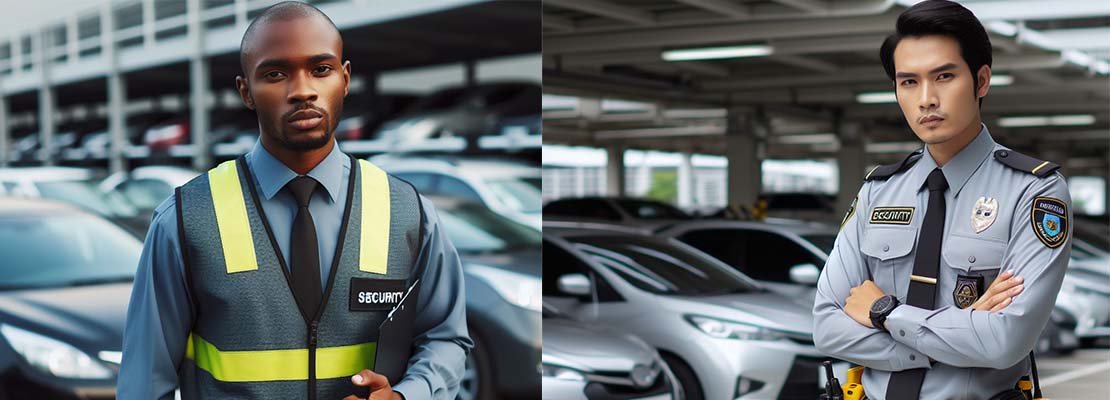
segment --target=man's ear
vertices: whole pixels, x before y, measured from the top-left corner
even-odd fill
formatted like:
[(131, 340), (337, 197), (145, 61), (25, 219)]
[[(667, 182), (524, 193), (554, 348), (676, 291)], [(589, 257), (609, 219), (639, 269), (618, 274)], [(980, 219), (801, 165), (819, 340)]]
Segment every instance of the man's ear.
[(344, 62), (343, 66), (344, 86), (344, 97), (346, 97), (349, 92), (349, 87), (351, 72), (351, 64), (349, 60)]
[(979, 86), (976, 90), (976, 98), (982, 98), (986, 96), (989, 90), (990, 84), (990, 79), (992, 74), (990, 66), (984, 64), (978, 71), (977, 75)]
[(240, 96), (241, 100), (246, 107), (251, 110), (255, 110), (255, 105), (252, 97), (250, 93), (249, 85), (246, 79), (241, 76), (236, 76), (236, 88)]

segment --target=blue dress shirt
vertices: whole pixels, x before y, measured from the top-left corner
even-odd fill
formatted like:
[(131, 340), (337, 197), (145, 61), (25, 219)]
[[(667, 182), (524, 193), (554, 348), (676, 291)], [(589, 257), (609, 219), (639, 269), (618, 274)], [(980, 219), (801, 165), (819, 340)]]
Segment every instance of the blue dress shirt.
[[(145, 242), (135, 279), (124, 332), (123, 357), (117, 387), (119, 400), (173, 399), (178, 383), (178, 370), (184, 357), (187, 338), (193, 324), (193, 305), (185, 286), (184, 268), (179, 245), (175, 200), (173, 195), (156, 208)], [(414, 353), (407, 372), (400, 382), (391, 382), (393, 389), (409, 400), (432, 399), (453, 399), (458, 389), (467, 356), (473, 344), (467, 333), (463, 277), (458, 253), (441, 227), (439, 217), (431, 202), (424, 199), (425, 233), (418, 260), (429, 263), (421, 279)], [(350, 171), (350, 158), (335, 145), (328, 156), (307, 174), (321, 184), (313, 194), (310, 207), (318, 237), (322, 285), (328, 281), (343, 214)], [(283, 257), (288, 260), (292, 222), (298, 207), (292, 194), (283, 187), (297, 175), (257, 142), (246, 156), (266, 216)]]

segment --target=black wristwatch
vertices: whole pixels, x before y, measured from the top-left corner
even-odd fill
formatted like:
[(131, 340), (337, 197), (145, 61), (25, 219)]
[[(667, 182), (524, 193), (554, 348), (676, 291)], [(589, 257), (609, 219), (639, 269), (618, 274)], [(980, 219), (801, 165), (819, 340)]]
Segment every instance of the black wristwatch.
[(874, 301), (871, 306), (869, 316), (874, 328), (886, 331), (884, 324), (887, 317), (897, 306), (901, 305), (900, 301), (893, 295), (886, 295)]

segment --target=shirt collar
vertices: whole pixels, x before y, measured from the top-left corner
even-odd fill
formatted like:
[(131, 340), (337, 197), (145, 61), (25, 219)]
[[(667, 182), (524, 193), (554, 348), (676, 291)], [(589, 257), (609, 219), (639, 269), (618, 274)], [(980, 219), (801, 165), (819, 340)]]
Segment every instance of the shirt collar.
[[(996, 144), (985, 125), (981, 123), (981, 129), (976, 138), (966, 146), (941, 168), (952, 192), (954, 197), (956, 197), (972, 175), (989, 155), (994, 148)], [(924, 186), (925, 181), (931, 171), (938, 166), (926, 147), (921, 158), (910, 171), (909, 179), (920, 188)]]
[[(260, 141), (256, 141), (252, 149), (246, 156), (256, 179), (266, 200), (270, 200), (290, 181), (298, 176), (298, 175), (270, 153), (261, 145)], [(336, 202), (343, 181), (346, 177), (350, 168), (347, 155), (340, 151), (337, 142), (330, 153), (315, 167), (306, 174), (318, 181), (325, 190), (332, 203)]]

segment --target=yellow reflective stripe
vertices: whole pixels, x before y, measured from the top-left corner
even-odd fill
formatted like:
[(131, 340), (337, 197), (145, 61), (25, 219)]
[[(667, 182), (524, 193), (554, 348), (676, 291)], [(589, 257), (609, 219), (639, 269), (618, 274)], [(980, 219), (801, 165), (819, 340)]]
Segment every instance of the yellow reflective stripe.
[(386, 274), (389, 248), (390, 214), (390, 191), (388, 178), (384, 171), (365, 160), (359, 160), (361, 175), (361, 225), (359, 263), (359, 271), (381, 274)]
[[(243, 351), (222, 351), (196, 334), (190, 334), (186, 350), (186, 357), (195, 361), (198, 367), (207, 371), (217, 380), (225, 382), (258, 382), (308, 379), (308, 349), (300, 349)], [(376, 349), (376, 341), (354, 345), (320, 348), (316, 349), (316, 379), (328, 379), (352, 376), (364, 369), (373, 369)]]
[(258, 269), (255, 250), (244, 198), (235, 162), (232, 160), (222, 163), (208, 172), (209, 181), (227, 274)]

